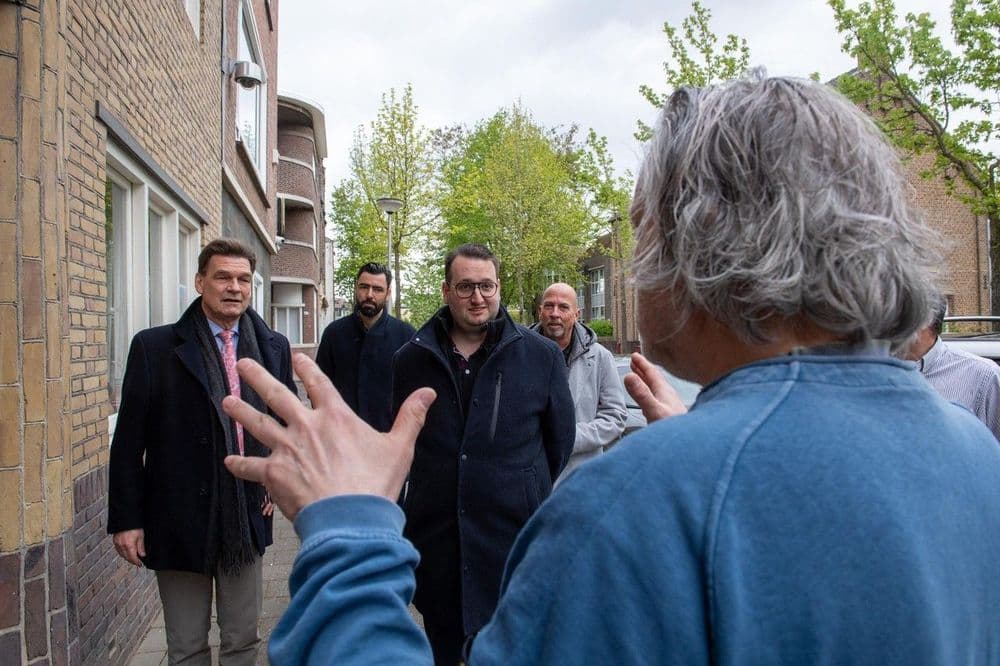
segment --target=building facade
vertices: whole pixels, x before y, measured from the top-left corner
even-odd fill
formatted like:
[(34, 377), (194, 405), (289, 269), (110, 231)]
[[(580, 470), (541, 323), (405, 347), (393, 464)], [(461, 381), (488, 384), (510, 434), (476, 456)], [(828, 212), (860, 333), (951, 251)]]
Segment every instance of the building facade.
[(278, 143), (277, 192), (278, 234), (281, 244), (273, 263), (271, 286), (271, 319), (276, 329), (288, 337), (293, 349), (314, 356), (330, 308), (325, 289), (327, 239), (325, 232), (325, 179), (323, 163), (326, 156), (325, 120), (323, 111), (318, 104), (294, 95), (283, 93), (278, 96)]
[[(966, 204), (949, 193), (942, 178), (924, 178), (919, 174), (929, 168), (933, 159), (931, 155), (921, 155), (904, 162), (912, 200), (923, 212), (928, 222), (944, 239), (945, 259), (941, 269), (941, 282), (950, 315), (991, 314), (989, 235), (988, 218), (973, 214)], [(578, 287), (578, 306), (581, 311), (581, 321), (588, 322), (598, 319), (607, 319), (613, 324), (613, 335), (609, 338), (601, 338), (601, 342), (616, 354), (627, 354), (641, 349), (636, 320), (637, 294), (627, 277), (628, 262), (615, 258), (610, 233), (598, 239), (581, 264), (585, 282)]]
[(0, 499), (0, 663), (126, 664), (159, 607), (153, 576), (120, 560), (106, 534), (107, 463), (129, 340), (140, 329), (175, 320), (193, 299), (197, 254), (205, 243), (224, 234), (241, 238), (258, 251), (259, 310), (267, 313), (271, 259), (276, 252), (276, 0), (107, 0), (0, 0), (0, 189)]

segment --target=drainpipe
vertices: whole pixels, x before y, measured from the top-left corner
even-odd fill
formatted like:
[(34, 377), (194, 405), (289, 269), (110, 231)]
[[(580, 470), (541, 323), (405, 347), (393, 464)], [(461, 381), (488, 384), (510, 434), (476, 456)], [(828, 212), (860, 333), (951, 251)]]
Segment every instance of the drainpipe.
[[(220, 174), (224, 168), (225, 162), (226, 113), (227, 109), (229, 66), (227, 52), (227, 0), (220, 0), (221, 27), (220, 46), (221, 87), (220, 122)], [(220, 234), (223, 234), (222, 225), (225, 219), (225, 186), (220, 188)]]

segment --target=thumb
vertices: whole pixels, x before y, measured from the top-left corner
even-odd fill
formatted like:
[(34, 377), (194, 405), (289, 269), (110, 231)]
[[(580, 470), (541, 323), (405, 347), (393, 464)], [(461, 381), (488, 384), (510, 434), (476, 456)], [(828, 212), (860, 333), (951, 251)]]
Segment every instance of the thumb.
[(436, 398), (436, 391), (425, 386), (413, 392), (403, 403), (395, 420), (391, 431), (393, 435), (402, 437), (411, 447), (415, 441), (425, 422), (427, 412)]

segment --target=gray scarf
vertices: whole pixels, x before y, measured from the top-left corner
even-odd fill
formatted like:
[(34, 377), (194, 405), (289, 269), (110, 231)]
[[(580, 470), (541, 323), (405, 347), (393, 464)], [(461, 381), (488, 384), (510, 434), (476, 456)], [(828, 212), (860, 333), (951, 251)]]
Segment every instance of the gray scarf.
[[(221, 401), (230, 392), (221, 354), (201, 307), (195, 309), (195, 330), (205, 363), (211, 401), (218, 414), (224, 434), (222, 439), (212, 437), (214, 463), (212, 470), (210, 513), (206, 538), (206, 571), (214, 571), (217, 564), (227, 574), (238, 574), (243, 564), (251, 564), (258, 555), (250, 530), (248, 511), (259, 511), (264, 497), (264, 488), (259, 484), (236, 479), (224, 466), (223, 461), (226, 455), (238, 454), (236, 429), (233, 420), (222, 410)], [(237, 350), (237, 358), (250, 358), (260, 363), (262, 359), (253, 322), (248, 314), (244, 313), (240, 320)], [(268, 451), (244, 428), (244, 450), (246, 456), (266, 456)], [(241, 399), (261, 411), (267, 410), (263, 402), (248, 384), (241, 384)]]

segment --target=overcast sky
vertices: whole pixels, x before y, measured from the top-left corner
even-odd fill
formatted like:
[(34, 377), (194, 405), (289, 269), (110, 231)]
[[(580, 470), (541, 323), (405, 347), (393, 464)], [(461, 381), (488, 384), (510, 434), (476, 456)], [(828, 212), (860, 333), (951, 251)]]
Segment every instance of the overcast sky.
[[(642, 82), (663, 91), (662, 63), (668, 53), (662, 27), (665, 20), (677, 26), (690, 11), (690, 3), (637, 0), (509, 0), (503, 2), (472, 0), (373, 0), (366, 2), (286, 0), (280, 1), (278, 90), (305, 97), (320, 104), (325, 112), (328, 145), (327, 178), (330, 187), (348, 175), (348, 153), (355, 129), (373, 120), (383, 92), (412, 83), (421, 123), (430, 128), (457, 123), (470, 125), (519, 100), (542, 126), (577, 124), (607, 136), (619, 170), (636, 169), (641, 149), (632, 136), (637, 118), (652, 123), (656, 111), (637, 92)], [(841, 41), (834, 28), (831, 9), (821, 0), (704, 0), (713, 15), (711, 25), (716, 35), (734, 33), (747, 39), (753, 65), (764, 65), (771, 74), (806, 76), (815, 71), (827, 79), (853, 66), (851, 60), (840, 52)], [(898, 13), (930, 11), (940, 27), (948, 25), (946, 0), (897, 0)]]

